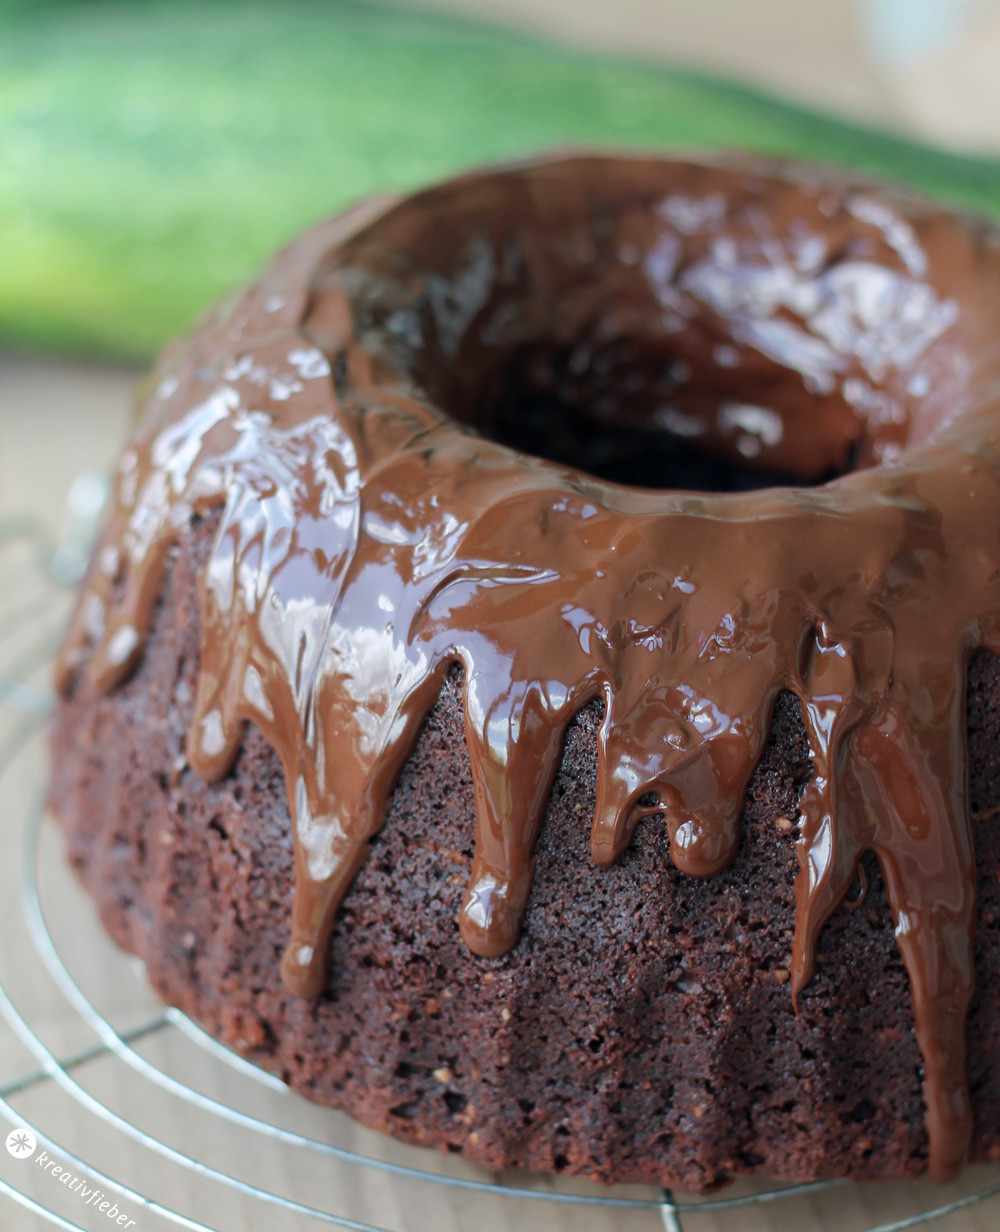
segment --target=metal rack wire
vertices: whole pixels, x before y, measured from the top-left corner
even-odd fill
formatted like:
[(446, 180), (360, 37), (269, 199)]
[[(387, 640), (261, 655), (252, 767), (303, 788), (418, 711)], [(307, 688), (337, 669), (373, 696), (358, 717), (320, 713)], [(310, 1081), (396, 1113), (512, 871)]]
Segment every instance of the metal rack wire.
[[(466, 1227), (472, 1222), (527, 1222), (531, 1228), (566, 1226), (555, 1214), (605, 1216), (606, 1225), (685, 1232), (703, 1228), (745, 1228), (750, 1212), (786, 1211), (790, 1226), (807, 1226), (791, 1209), (805, 1203), (815, 1228), (842, 1228), (853, 1196), (879, 1194), (890, 1219), (852, 1221), (858, 1232), (899, 1232), (994, 1199), (1000, 1216), (998, 1170), (983, 1170), (950, 1192), (910, 1186), (861, 1186), (832, 1182), (777, 1187), (743, 1186), (739, 1192), (706, 1199), (685, 1199), (665, 1190), (601, 1188), (547, 1179), (494, 1177), (433, 1153), (395, 1144), (288, 1094), (280, 1082), (219, 1045), (176, 1009), (154, 1007), (141, 977), (90, 922), (85, 902), (50, 884), (64, 874), (57, 848), (46, 853), (49, 827), (43, 827), (44, 726), (51, 702), (46, 668), (69, 606), (68, 588), (85, 561), (88, 536), (79, 531), (98, 505), (93, 484), (78, 491), (72, 533), (55, 549), (36, 528), (22, 523), (0, 526), (0, 574), (7, 582), (0, 596), (0, 798), (6, 828), (18, 827), (22, 837), (21, 865), (0, 870), (3, 948), (0, 966), (1, 1057), (23, 1052), (27, 1064), (0, 1079), (0, 1114), (35, 1150), (19, 1163), (0, 1156), (0, 1223), (15, 1208), (34, 1217), (37, 1225), (82, 1230), (107, 1226), (107, 1213), (80, 1195), (97, 1192), (137, 1228), (178, 1227), (203, 1232), (240, 1227), (338, 1227), (364, 1232), (403, 1232), (422, 1227)], [(395, 1218), (374, 1222), (358, 1209), (366, 1177), (398, 1192)], [(89, 955), (97, 951), (116, 964), (113, 996), (95, 986)], [(45, 1156), (73, 1178), (73, 1186), (25, 1167)], [(243, 1143), (235, 1157), (251, 1159), (247, 1168), (218, 1160), (213, 1142)], [(278, 1155), (284, 1164), (277, 1184), (266, 1164)], [(181, 1139), (160, 1130), (165, 1120), (185, 1128)], [(68, 1019), (71, 1047), (52, 1024)], [(212, 1225), (195, 1214), (211, 1208)]]

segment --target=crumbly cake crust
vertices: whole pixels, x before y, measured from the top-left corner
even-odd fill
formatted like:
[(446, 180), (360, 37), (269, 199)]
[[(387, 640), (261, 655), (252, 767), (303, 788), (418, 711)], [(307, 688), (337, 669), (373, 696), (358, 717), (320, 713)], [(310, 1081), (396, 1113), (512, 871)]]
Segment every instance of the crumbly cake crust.
[[(253, 727), (228, 777), (204, 784), (184, 762), (199, 666), (199, 576), (210, 548), (215, 519), (207, 519), (175, 550), (143, 660), (129, 681), (108, 695), (76, 679), (56, 713), (53, 731), (53, 806), (68, 835), (71, 859), (115, 940), (144, 959), (156, 990), (228, 1044), (307, 1095), (400, 1138), (454, 1152), (491, 1169), (519, 1167), (709, 1190), (733, 1175), (891, 1177), (919, 1176), (926, 1168), (927, 1140), (910, 994), (876, 862), (865, 856), (867, 890), (859, 907), (837, 909), (820, 937), (817, 970), (794, 1010), (788, 992), (788, 964), (794, 921), (796, 802), (812, 768), (796, 701), (784, 693), (740, 822), (740, 849), (729, 869), (705, 881), (679, 874), (670, 859), (666, 826), (655, 816), (644, 821), (623, 858), (603, 869), (587, 858), (600, 703), (574, 720), (541, 831), (522, 942), (503, 958), (482, 958), (463, 945), (456, 920), (469, 870), (474, 802), (466, 765), (459, 676), (450, 676), (396, 788), (388, 820), (344, 900), (335, 931), (330, 988), (313, 1002), (290, 995), (279, 976), (291, 895), (292, 843), (284, 780), (277, 756)], [(979, 864), (976, 990), (968, 1021), (968, 1063), (974, 1113), (973, 1158), (1000, 1155), (1000, 666), (980, 651), (969, 675), (970, 798)]]

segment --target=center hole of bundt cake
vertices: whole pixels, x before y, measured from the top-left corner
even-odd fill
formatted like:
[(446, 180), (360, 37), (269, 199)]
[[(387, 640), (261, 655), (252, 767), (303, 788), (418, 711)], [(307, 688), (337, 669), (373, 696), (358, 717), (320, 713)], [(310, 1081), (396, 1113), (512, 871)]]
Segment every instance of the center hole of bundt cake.
[(407, 386), (455, 421), (504, 445), (628, 486), (729, 492), (778, 485), (815, 485), (892, 459), (931, 430), (948, 398), (935, 382), (954, 309), (920, 279), (920, 263), (880, 212), (859, 199), (805, 191), (785, 182), (666, 162), (585, 158), (459, 179), (402, 203), (356, 237), (341, 253), (337, 276), (349, 295), (360, 340), (397, 397)]
[[(769, 465), (759, 462), (767, 442), (783, 431), (778, 413), (755, 402), (731, 400), (723, 413), (732, 438), (727, 449), (724, 442), (701, 443), (697, 429), (702, 421), (676, 407), (671, 398), (690, 375), (687, 361), (665, 357), (642, 361), (627, 342), (594, 354), (535, 346), (513, 354), (476, 401), (474, 425), (486, 436), (508, 446), (618, 484), (647, 488), (740, 492), (769, 487), (823, 483), (851, 468), (855, 450), (850, 450), (844, 471), (834, 465), (803, 478), (792, 465)], [(467, 418), (467, 408), (449, 408), (456, 418)]]

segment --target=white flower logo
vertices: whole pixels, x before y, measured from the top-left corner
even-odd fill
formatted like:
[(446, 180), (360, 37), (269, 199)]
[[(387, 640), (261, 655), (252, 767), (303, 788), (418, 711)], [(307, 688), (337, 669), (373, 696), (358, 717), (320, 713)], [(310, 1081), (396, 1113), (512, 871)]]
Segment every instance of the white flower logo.
[(6, 1148), (10, 1155), (19, 1159), (29, 1158), (36, 1152), (36, 1140), (31, 1131), (24, 1128), (11, 1130), (6, 1139)]

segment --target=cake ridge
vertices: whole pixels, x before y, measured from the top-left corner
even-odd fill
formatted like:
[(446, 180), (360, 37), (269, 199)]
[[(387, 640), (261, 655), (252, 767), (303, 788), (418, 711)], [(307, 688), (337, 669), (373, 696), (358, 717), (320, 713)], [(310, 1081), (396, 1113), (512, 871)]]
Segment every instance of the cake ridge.
[[(529, 457), (471, 432), (443, 414), (408, 367), (436, 323), (401, 319), (399, 304), (358, 306), (367, 245), (391, 252), (379, 229), (421, 225), (420, 210), (440, 210), (443, 195), (512, 190), (550, 223), (581, 204), (559, 196), (559, 167), (598, 199), (601, 170), (648, 168), (642, 161), (570, 159), (477, 176), (319, 228), (292, 246), (258, 285), (182, 353), (169, 355), (118, 475), (113, 516), (59, 662), (59, 687), (68, 690), (81, 667), (95, 688), (114, 689), (139, 661), (172, 545), (194, 517), (222, 510), (202, 590), (202, 661), (187, 760), (207, 780), (225, 775), (252, 721), (276, 750), (284, 768), (295, 847), (294, 915), (282, 976), (303, 997), (323, 992), (337, 908), (384, 817), (393, 784), (452, 665), (463, 665), (466, 737), (477, 808), (474, 862), (459, 922), (464, 939), (478, 954), (499, 955), (516, 943), (530, 890), (532, 851), (571, 717), (591, 700), (604, 698), (591, 855), (608, 864), (626, 848), (641, 816), (662, 812), (678, 869), (707, 877), (733, 858), (742, 802), (783, 688), (799, 697), (815, 773), (802, 794), (791, 997), (809, 981), (819, 929), (848, 890), (864, 850), (877, 852), (913, 992), (934, 1177), (951, 1178), (969, 1149), (970, 1106), (964, 1062), (964, 1020), (971, 994), (975, 867), (965, 794), (964, 677), (976, 647), (1000, 648), (1000, 571), (995, 565), (1000, 509), (997, 366), (971, 370), (980, 315), (1000, 322), (999, 296), (954, 281), (977, 309), (964, 315), (958, 294), (939, 296), (929, 277), (970, 235), (933, 212), (911, 219), (897, 203), (841, 192), (859, 227), (891, 232), (902, 267), (894, 302), (882, 273), (865, 281), (868, 258), (808, 266), (793, 291), (803, 328), (841, 339), (852, 363), (834, 367), (840, 389), (864, 370), (871, 381), (837, 420), (867, 431), (873, 466), (814, 490), (774, 489), (747, 495), (632, 491)], [(650, 160), (686, 188), (661, 215), (656, 240), (730, 225), (724, 193), (746, 173)], [(901, 311), (909, 385), (925, 377), (926, 394), (909, 394), (902, 423), (886, 411), (872, 372), (893, 370), (885, 329)], [(690, 297), (699, 285), (676, 255), (648, 243), (644, 274), (666, 313), (670, 278)], [(780, 345), (790, 304), (788, 287), (736, 339), (763, 354)], [(701, 277), (702, 306), (744, 323), (748, 292), (729, 299)], [(772, 169), (759, 194), (788, 192), (781, 172)], [(833, 191), (817, 180), (814, 202)]]

